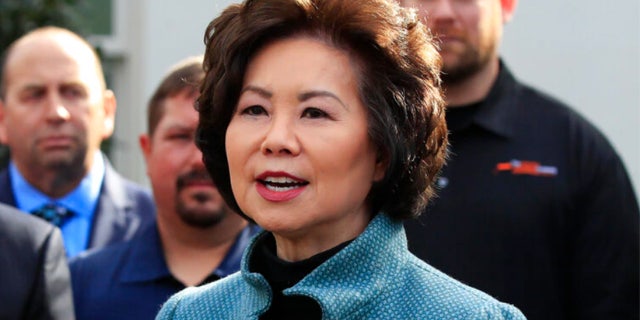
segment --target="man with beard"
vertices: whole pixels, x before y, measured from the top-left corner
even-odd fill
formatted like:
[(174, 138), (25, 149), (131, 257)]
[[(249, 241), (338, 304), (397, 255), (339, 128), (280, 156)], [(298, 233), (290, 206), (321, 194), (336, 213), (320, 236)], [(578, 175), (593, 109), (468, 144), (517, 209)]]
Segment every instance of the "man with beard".
[(141, 236), (122, 244), (94, 252), (88, 252), (77, 257), (70, 264), (76, 314), (77, 319), (153, 319), (163, 303), (173, 294), (186, 287), (200, 285), (217, 280), (239, 270), (242, 253), (257, 228), (229, 209), (210, 178), (202, 161), (202, 154), (193, 141), (199, 119), (194, 104), (198, 95), (198, 86), (204, 75), (200, 57), (185, 60), (173, 68), (156, 90), (148, 104), (148, 133), (140, 136), (140, 145), (144, 155), (157, 209), (157, 223), (143, 230)]
[(113, 92), (107, 90), (100, 62), (94, 50), (85, 40), (68, 30), (55, 27), (44, 27), (28, 33), (17, 40), (9, 47), (3, 60), (0, 84), (0, 141), (9, 147), (11, 158), (8, 168), (0, 173), (0, 201), (45, 219), (61, 229), (67, 256), (71, 257), (88, 248), (102, 247), (131, 238), (138, 232), (139, 227), (153, 220), (153, 202), (149, 192), (119, 175), (100, 151), (100, 143), (113, 134), (116, 102)]
[(446, 92), (447, 122), (450, 132), (451, 156), (438, 181), (439, 196), (418, 220), (406, 224), (410, 250), (422, 259), (463, 282), (516, 306), (530, 319), (637, 319), (639, 307), (639, 249), (638, 242), (639, 208), (628, 175), (618, 155), (603, 135), (590, 123), (566, 105), (516, 80), (498, 54), (504, 24), (512, 18), (518, 0), (402, 0), (403, 5), (415, 7), (439, 40), (443, 66), (443, 86)]

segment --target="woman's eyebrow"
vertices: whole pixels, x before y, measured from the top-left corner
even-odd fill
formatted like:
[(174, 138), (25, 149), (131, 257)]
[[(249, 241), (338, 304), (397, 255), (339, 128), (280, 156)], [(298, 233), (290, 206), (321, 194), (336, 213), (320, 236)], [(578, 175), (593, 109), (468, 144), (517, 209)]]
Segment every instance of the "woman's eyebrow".
[(298, 95), (298, 100), (302, 102), (310, 99), (316, 97), (328, 97), (333, 99), (340, 103), (345, 109), (348, 109), (346, 105), (339, 97), (332, 93), (328, 91), (320, 90), (314, 90), (310, 91), (304, 92)]
[(261, 96), (265, 98), (271, 98), (273, 95), (273, 93), (263, 88), (251, 85), (248, 85), (241, 90), (240, 94), (244, 94), (243, 93), (248, 91), (256, 93)]

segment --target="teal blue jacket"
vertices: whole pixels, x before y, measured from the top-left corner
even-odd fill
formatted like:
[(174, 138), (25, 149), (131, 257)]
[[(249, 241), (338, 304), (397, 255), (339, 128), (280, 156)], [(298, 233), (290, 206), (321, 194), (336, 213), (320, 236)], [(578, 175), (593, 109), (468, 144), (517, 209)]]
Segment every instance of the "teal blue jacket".
[[(284, 295), (303, 295), (315, 299), (321, 307), (324, 319), (517, 319), (526, 319), (519, 310), (510, 305), (502, 303), (482, 292), (460, 283), (418, 259), (408, 251), (405, 233), (401, 222), (393, 220), (384, 214), (378, 214), (362, 234), (339, 252), (318, 267), (298, 283), (284, 291)], [(269, 308), (271, 300), (271, 289), (262, 275), (250, 272), (248, 267), (257, 236), (244, 253), (241, 271), (208, 285), (183, 290), (166, 302), (156, 319), (256, 319)]]

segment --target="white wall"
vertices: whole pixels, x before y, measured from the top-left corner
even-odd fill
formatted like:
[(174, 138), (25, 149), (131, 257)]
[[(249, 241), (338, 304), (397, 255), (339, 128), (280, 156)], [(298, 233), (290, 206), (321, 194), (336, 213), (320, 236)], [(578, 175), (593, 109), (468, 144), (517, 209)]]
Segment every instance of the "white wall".
[(160, 0), (114, 0), (115, 35), (108, 39), (93, 39), (103, 48), (113, 67), (112, 88), (116, 94), (118, 102), (116, 125), (111, 159), (117, 170), (127, 177), (144, 184), (148, 185), (145, 167), (138, 143), (138, 136), (146, 131), (146, 104), (151, 95), (165, 73), (172, 65), (187, 57), (204, 53), (203, 39), (206, 25), (233, 1), (188, 0), (182, 1)]
[[(571, 1), (545, 0), (522, 0), (519, 4), (514, 20), (506, 27), (502, 52), (507, 63), (519, 79), (538, 87), (571, 105), (589, 119), (604, 132), (622, 157), (635, 184), (636, 193), (640, 195), (640, 7), (639, 0), (620, 0), (613, 2), (594, 0)], [(229, 0), (186, 0), (182, 1), (160, 0), (115, 0), (119, 41), (111, 50), (117, 65), (114, 86), (119, 103), (115, 137), (116, 145), (112, 159), (115, 165), (124, 175), (140, 182), (146, 183), (146, 175), (137, 140), (138, 135), (146, 130), (146, 102), (165, 71), (176, 62), (187, 56), (204, 53), (203, 37), (206, 25), (228, 5), (237, 1)]]
[(640, 197), (640, 0), (618, 0), (614, 2), (595, 0), (568, 1), (548, 0), (524, 0), (519, 3), (513, 21), (506, 26), (502, 51), (506, 62), (519, 79), (540, 88), (572, 106), (593, 123), (606, 135), (622, 157), (635, 185), (636, 194)]

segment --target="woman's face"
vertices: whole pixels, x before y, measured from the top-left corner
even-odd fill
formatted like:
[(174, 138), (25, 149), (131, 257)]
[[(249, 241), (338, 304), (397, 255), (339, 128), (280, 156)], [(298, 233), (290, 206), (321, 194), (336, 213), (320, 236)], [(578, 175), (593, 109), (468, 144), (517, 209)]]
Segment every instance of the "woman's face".
[(377, 151), (368, 136), (367, 110), (358, 97), (356, 73), (347, 54), (318, 40), (302, 37), (280, 40), (261, 49), (248, 65), (238, 103), (226, 133), (226, 147), (233, 193), (241, 209), (261, 226), (274, 233), (276, 237), (314, 239), (320, 241), (340, 242), (355, 237), (364, 230), (370, 218), (365, 199), (373, 182), (382, 179), (385, 167), (377, 161)]

